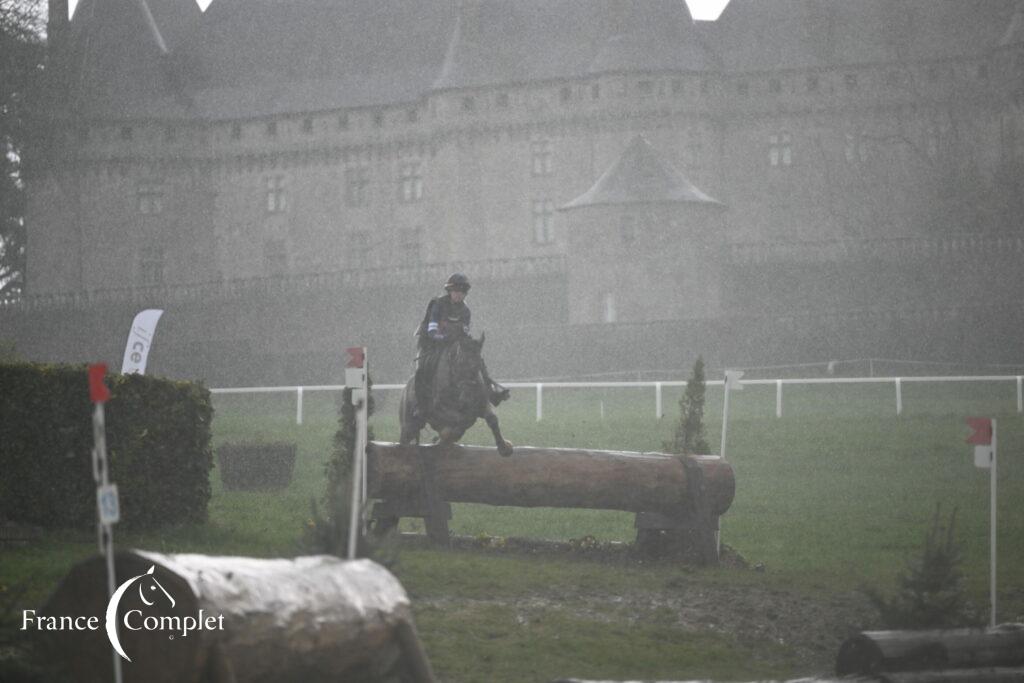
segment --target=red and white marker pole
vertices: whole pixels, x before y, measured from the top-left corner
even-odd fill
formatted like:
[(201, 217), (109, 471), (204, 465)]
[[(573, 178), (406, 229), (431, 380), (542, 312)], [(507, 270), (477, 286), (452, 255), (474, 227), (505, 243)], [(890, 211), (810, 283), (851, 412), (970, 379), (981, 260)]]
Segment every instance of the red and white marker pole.
[(966, 442), (975, 445), (974, 462), (976, 467), (990, 470), (990, 627), (995, 627), (997, 618), (997, 577), (997, 510), (997, 425), (995, 419), (978, 417), (967, 418), (967, 423), (974, 431)]
[(357, 537), (365, 532), (363, 517), (367, 492), (366, 475), (366, 455), (368, 423), (368, 367), (365, 347), (352, 347), (347, 349), (348, 359), (345, 371), (345, 385), (351, 392), (351, 399), (356, 412), (356, 430), (355, 451), (353, 459), (351, 507), (347, 559), (356, 559)]
[[(116, 582), (114, 562), (113, 533), (113, 525), (119, 521), (119, 500), (116, 484), (109, 482), (109, 471), (106, 447), (104, 404), (110, 397), (110, 393), (103, 381), (107, 368), (102, 362), (89, 366), (88, 372), (90, 399), (94, 406), (92, 421), (93, 425), (94, 445), (92, 456), (94, 479), (97, 486), (97, 501), (99, 552), (105, 556), (107, 568), (108, 598), (113, 596)], [(115, 683), (122, 683), (121, 658), (112, 648), (112, 658)]]

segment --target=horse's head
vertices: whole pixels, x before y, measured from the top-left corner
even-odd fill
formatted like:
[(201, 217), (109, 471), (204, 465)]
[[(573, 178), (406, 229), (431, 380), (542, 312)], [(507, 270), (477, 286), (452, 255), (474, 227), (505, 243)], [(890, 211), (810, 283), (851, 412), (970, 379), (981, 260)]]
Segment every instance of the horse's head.
[(483, 366), (482, 355), (482, 348), (486, 337), (483, 333), (478, 340), (467, 334), (459, 337), (454, 344), (455, 350), (452, 369), (455, 377), (456, 383), (463, 384), (482, 382), (480, 374)]

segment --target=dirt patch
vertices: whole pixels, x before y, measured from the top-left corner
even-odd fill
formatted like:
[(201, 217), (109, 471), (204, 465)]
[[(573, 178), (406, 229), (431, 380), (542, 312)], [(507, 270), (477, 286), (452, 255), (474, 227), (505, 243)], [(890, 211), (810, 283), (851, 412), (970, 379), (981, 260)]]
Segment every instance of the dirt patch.
[[(795, 668), (805, 675), (832, 673), (840, 644), (848, 637), (866, 628), (877, 627), (877, 615), (863, 594), (856, 592), (830, 594), (822, 591), (780, 587), (777, 581), (729, 583), (707, 573), (687, 571), (683, 566), (679, 574), (657, 584), (632, 587), (619, 596), (578, 591), (568, 595), (541, 591), (526, 597), (488, 599), (441, 596), (416, 598), (415, 607), (454, 610), (498, 606), (515, 611), (517, 622), (525, 625), (555, 611), (589, 621), (627, 624), (656, 623), (686, 631), (719, 633), (735, 638), (737, 642), (755, 649), (769, 642), (793, 653)], [(585, 541), (562, 542), (515, 539), (464, 538), (453, 539), (453, 547), (483, 553), (527, 555), (570, 558), (619, 565), (651, 565), (651, 560), (638, 556), (630, 543), (605, 543), (592, 545)], [(765, 570), (759, 564), (749, 568), (745, 560), (731, 549), (723, 545), (723, 565), (756, 573)], [(654, 563), (669, 567), (674, 560), (658, 560)]]

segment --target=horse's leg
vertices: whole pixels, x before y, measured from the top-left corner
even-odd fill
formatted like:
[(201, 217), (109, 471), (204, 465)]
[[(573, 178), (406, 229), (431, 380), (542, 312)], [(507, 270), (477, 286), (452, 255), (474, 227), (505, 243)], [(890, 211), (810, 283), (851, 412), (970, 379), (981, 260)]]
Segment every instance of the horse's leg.
[(500, 429), (498, 417), (494, 412), (488, 409), (483, 416), (485, 421), (493, 434), (498, 451), (501, 456), (507, 457), (513, 455), (513, 445), (502, 437)]

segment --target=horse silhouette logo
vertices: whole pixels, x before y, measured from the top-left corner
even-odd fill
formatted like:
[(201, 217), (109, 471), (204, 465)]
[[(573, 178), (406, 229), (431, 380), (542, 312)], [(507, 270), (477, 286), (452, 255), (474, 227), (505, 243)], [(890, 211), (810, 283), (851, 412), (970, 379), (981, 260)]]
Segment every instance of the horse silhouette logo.
[[(155, 565), (151, 565), (147, 572), (131, 578), (120, 585), (112, 595), (106, 610), (105, 624), (107, 636), (116, 652), (127, 661), (132, 662), (125, 652), (120, 642), (117, 625), (117, 614), (120, 603), (125, 593), (137, 582), (140, 601), (147, 606), (153, 606), (156, 601), (147, 599), (147, 593), (157, 599), (161, 593), (169, 601), (171, 608), (175, 607), (176, 601), (154, 576)], [(131, 630), (140, 630), (129, 625), (129, 616), (137, 612), (141, 615), (141, 610), (131, 610), (125, 616), (124, 625)]]

